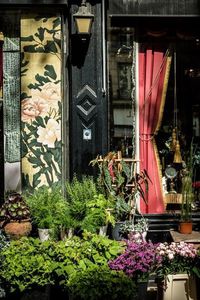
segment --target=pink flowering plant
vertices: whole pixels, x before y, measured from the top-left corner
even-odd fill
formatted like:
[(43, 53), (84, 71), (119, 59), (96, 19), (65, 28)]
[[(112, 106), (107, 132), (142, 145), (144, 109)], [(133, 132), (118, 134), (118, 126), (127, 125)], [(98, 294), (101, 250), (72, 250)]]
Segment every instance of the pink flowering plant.
[(176, 242), (178, 243), (173, 242), (169, 244), (170, 243), (161, 243), (157, 246), (157, 250), (156, 250), (158, 254), (161, 258), (161, 260), (157, 267), (156, 272), (158, 278), (163, 278), (168, 275), (170, 274), (185, 273), (190, 273), (190, 274), (194, 271), (198, 258), (197, 251), (194, 246), (193, 244), (188, 243), (181, 241), (183, 242)]
[(133, 241), (126, 241), (127, 245), (125, 251), (119, 256), (113, 260), (108, 263), (109, 267), (114, 270), (120, 271), (122, 270), (127, 276), (132, 278), (138, 281), (144, 281), (148, 280), (149, 275), (154, 271), (157, 265), (160, 265), (161, 261), (161, 257), (157, 251), (157, 245), (150, 242), (142, 242), (138, 243)]

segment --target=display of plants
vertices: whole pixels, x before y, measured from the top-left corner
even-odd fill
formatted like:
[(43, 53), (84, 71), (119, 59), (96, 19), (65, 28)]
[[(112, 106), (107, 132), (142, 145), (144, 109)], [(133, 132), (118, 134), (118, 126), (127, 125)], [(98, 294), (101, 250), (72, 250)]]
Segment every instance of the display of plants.
[[(125, 245), (101, 236), (88, 233), (83, 236), (83, 239), (76, 237), (62, 241), (49, 240), (42, 243), (39, 239), (33, 238), (25, 238), (15, 241), (11, 241), (9, 246), (0, 252), (0, 259), (1, 263), (0, 272), (0, 278), (8, 293), (12, 293), (18, 291), (22, 292), (30, 290), (34, 288), (41, 287), (48, 285), (60, 286), (60, 288), (68, 289), (68, 283), (71, 277), (84, 271), (89, 268), (104, 266), (107, 266), (108, 259), (113, 259), (123, 252)], [(90, 284), (87, 288), (90, 289)]]
[(138, 243), (133, 241), (127, 241), (127, 246), (124, 252), (114, 260), (109, 261), (109, 267), (113, 270), (123, 271), (126, 275), (132, 278), (137, 282), (148, 281), (149, 275), (155, 271), (156, 267), (160, 264), (161, 258), (160, 254), (156, 250), (158, 246), (150, 242), (142, 242)]
[(8, 194), (5, 201), (1, 207), (0, 210), (0, 222), (2, 222), (1, 226), (3, 227), (8, 223), (12, 221), (15, 221), (20, 222), (23, 220), (30, 220), (30, 213), (29, 208), (24, 200), (20, 194), (15, 192), (11, 192), (13, 193), (8, 193)]

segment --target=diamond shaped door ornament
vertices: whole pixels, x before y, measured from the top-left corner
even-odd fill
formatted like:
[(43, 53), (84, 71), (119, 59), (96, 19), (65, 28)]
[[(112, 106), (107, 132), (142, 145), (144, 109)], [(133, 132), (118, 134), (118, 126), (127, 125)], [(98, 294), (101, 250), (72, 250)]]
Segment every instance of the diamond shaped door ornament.
[(97, 95), (96, 94), (88, 85), (85, 85), (81, 91), (80, 90), (77, 96), (77, 105), (78, 113), (84, 120), (88, 122), (91, 118), (93, 118), (97, 111), (96, 106)]

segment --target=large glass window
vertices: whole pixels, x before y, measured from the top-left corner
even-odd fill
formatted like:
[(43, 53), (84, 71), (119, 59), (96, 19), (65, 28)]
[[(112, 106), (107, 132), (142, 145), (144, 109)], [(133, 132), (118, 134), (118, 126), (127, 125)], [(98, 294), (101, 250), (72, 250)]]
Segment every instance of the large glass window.
[[(158, 178), (156, 182), (154, 175), (151, 179), (155, 187), (155, 195), (158, 189), (158, 182), (160, 180), (164, 205), (158, 211), (159, 201), (153, 204), (150, 211), (147, 210), (143, 212), (162, 212), (166, 207), (166, 194), (174, 193), (178, 196), (181, 192), (183, 175), (185, 168), (189, 162), (191, 146), (193, 147), (192, 162), (193, 166), (192, 177), (196, 203), (198, 207), (200, 200), (199, 192), (200, 172), (200, 92), (199, 88), (200, 82), (200, 35), (199, 26), (193, 24), (193, 21), (187, 21), (183, 20), (177, 24), (170, 21), (165, 23), (165, 28), (159, 23), (146, 21), (142, 24), (138, 23), (132, 27), (123, 26), (123, 20), (119, 27), (115, 26), (108, 28), (109, 48), (108, 58), (109, 72), (110, 128), (110, 150), (115, 151), (121, 150), (124, 157), (133, 155), (137, 142), (142, 149), (141, 139), (143, 134), (148, 136), (144, 137), (145, 143), (151, 142), (153, 148), (152, 152), (155, 156), (155, 163), (146, 152), (140, 149), (140, 161), (149, 160), (145, 166), (158, 169)], [(149, 124), (149, 118), (147, 122), (146, 116), (153, 116), (152, 98), (160, 92), (161, 103), (154, 108), (159, 110), (159, 117), (156, 122), (158, 131), (154, 127), (152, 132), (141, 132), (141, 120)], [(146, 110), (144, 118), (141, 117), (143, 109), (138, 109), (138, 117), (134, 105), (141, 106), (141, 79), (143, 80), (142, 87), (150, 90), (143, 92), (151, 95), (144, 99), (143, 105)], [(160, 86), (156, 91), (155, 87), (158, 82), (158, 77), (162, 71), (163, 65), (165, 69), (163, 73), (164, 78), (159, 80)], [(152, 70), (156, 64), (160, 64), (158, 74)], [(143, 62), (146, 69), (144, 79), (141, 68)], [(146, 84), (150, 75), (153, 79), (150, 84)], [(158, 53), (162, 53), (163, 58), (159, 61)], [(173, 138), (177, 146), (172, 149)], [(174, 179), (170, 175), (170, 171), (174, 172)], [(149, 49), (151, 53), (151, 59), (147, 62), (149, 58)], [(139, 140), (135, 139), (135, 134), (138, 134)], [(171, 62), (166, 63), (167, 56)], [(144, 54), (141, 61), (140, 53)], [(146, 125), (145, 129), (152, 128)], [(155, 170), (149, 170), (153, 174)], [(152, 68), (148, 69), (151, 64)]]

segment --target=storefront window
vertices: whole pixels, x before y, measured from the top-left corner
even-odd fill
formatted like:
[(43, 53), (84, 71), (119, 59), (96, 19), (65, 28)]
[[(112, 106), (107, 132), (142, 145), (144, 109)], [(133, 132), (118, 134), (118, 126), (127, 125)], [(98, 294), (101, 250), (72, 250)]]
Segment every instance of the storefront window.
[[(198, 184), (200, 180), (200, 93), (199, 89), (200, 81), (200, 32), (197, 30), (198, 26), (184, 20), (177, 25), (170, 22), (165, 24), (165, 28), (156, 22), (150, 22), (146, 19), (144, 24), (137, 25), (133, 27), (111, 27), (108, 32), (109, 40), (109, 53), (108, 58), (109, 68), (110, 126), (110, 149), (114, 151), (121, 150), (124, 157), (133, 155), (137, 142), (139, 146), (140, 166), (148, 172), (153, 183), (150, 187), (149, 194), (149, 204), (141, 209), (143, 213), (163, 213), (166, 208), (166, 195), (173, 193), (179, 198), (182, 191), (182, 180), (184, 171), (189, 163), (191, 146), (193, 147), (192, 160), (193, 165), (192, 176), (196, 205), (199, 205), (200, 200)], [(171, 178), (168, 173), (169, 169), (174, 171), (175, 177)], [(172, 150), (173, 138), (176, 145)], [(138, 107), (136, 111), (134, 104)], [(139, 138), (135, 139), (137, 133)]]
[(116, 151), (121, 150), (123, 156), (131, 156), (132, 150), (133, 112), (132, 114), (132, 97), (133, 81), (132, 77), (133, 51), (133, 46), (134, 32), (133, 28), (127, 27), (112, 27), (109, 31), (109, 81), (110, 95), (109, 93), (110, 101), (110, 149)]

